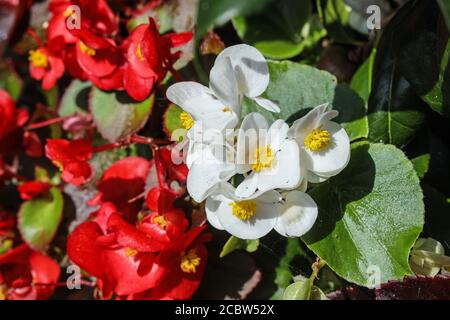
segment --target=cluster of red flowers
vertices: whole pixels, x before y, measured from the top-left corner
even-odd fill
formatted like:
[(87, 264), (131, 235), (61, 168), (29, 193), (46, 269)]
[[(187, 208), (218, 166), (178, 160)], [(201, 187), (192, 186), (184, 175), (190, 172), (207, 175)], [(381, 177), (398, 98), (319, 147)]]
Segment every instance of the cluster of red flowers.
[(15, 227), (15, 218), (4, 211), (0, 211), (0, 300), (6, 299), (13, 300), (24, 300), (47, 299), (52, 295), (61, 272), (59, 265), (56, 261), (40, 252), (32, 249), (18, 237)]
[[(159, 170), (155, 163), (139, 157), (129, 157), (115, 163), (107, 169), (97, 185), (98, 192), (90, 202), (91, 205), (99, 205), (99, 209), (91, 215), (90, 219), (82, 223), (69, 235), (67, 249), (70, 259), (91, 275), (96, 277), (98, 286), (102, 298), (109, 298), (114, 294), (116, 298), (133, 299), (189, 299), (198, 287), (206, 264), (207, 252), (203, 243), (208, 240), (209, 235), (201, 234), (205, 227), (197, 226), (188, 230), (189, 224), (184, 211), (174, 206), (174, 202), (180, 194), (160, 186), (145, 190), (147, 178), (151, 170)], [(159, 176), (168, 179), (167, 172), (160, 172)], [(144, 207), (141, 202), (145, 193)], [(165, 153), (169, 149), (160, 149)]]
[[(151, 146), (154, 159), (150, 160), (139, 157), (127, 157), (112, 164), (95, 184), (96, 194), (86, 203), (97, 210), (79, 223), (67, 237), (66, 250), (69, 259), (83, 270), (82, 284), (94, 286), (96, 297), (104, 299), (189, 299), (199, 287), (208, 259), (205, 244), (211, 236), (204, 232), (204, 222), (196, 223), (190, 219), (191, 204), (184, 199), (188, 168), (183, 164), (177, 165), (172, 162), (173, 148), (164, 141), (163, 146), (155, 144), (152, 139), (134, 135), (112, 144), (93, 146), (91, 134), (70, 140), (60, 138), (48, 139), (44, 149), (35, 129), (61, 121), (62, 117), (34, 123), (42, 114), (19, 108), (7, 92), (0, 89), (0, 186), (12, 189), (22, 200), (22, 207), (32, 201), (52, 201), (55, 189), (58, 193), (63, 190), (58, 174), (52, 180), (44, 168), (44, 177), (36, 175), (31, 179), (20, 175), (23, 156), (38, 157), (46, 156), (61, 172), (61, 181), (79, 187), (94, 187), (94, 168), (91, 161), (95, 153), (122, 147), (132, 143), (141, 143)], [(32, 78), (41, 81), (43, 90), (50, 90), (66, 72), (73, 78), (89, 81), (102, 90), (125, 90), (130, 97), (139, 101), (145, 100), (169, 72), (174, 74), (173, 65), (181, 54), (173, 49), (191, 41), (192, 33), (185, 33), (160, 35), (157, 24), (152, 18), (129, 33), (105, 0), (49, 0), (49, 9), (52, 16), (47, 26), (45, 43), (32, 30), (28, 30), (39, 45), (29, 52), (29, 71)], [(23, 233), (20, 214), (12, 214), (14, 207), (6, 209), (0, 203), (0, 299), (46, 299), (53, 295), (56, 287), (66, 287), (60, 265), (65, 259), (47, 241), (44, 247), (35, 246)], [(60, 225), (58, 235), (66, 236), (67, 229), (61, 231)]]
[(48, 24), (46, 45), (38, 39), (39, 47), (30, 51), (29, 57), (30, 65), (30, 75), (37, 80), (42, 80), (42, 87), (46, 90), (51, 89), (66, 70), (72, 77), (82, 80), (89, 80), (99, 88), (103, 90), (126, 90), (129, 96), (136, 100), (141, 101), (147, 98), (155, 85), (163, 80), (168, 71), (173, 71), (173, 65), (179, 57), (179, 53), (174, 53), (172, 49), (180, 46), (191, 40), (193, 33), (185, 33), (160, 35), (155, 21), (150, 18), (148, 24), (142, 24), (135, 28), (128, 37), (122, 38), (119, 31), (119, 19), (109, 7), (106, 0), (51, 0), (49, 6), (52, 16)]

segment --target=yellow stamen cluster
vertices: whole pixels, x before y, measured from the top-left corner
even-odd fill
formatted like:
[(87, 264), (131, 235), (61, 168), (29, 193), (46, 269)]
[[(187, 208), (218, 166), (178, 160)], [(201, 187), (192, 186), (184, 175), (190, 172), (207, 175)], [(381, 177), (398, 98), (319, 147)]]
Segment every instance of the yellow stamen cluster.
[(80, 41), (79, 44), (80, 50), (84, 53), (90, 56), (95, 56), (96, 54), (96, 50), (91, 48), (87, 46), (84, 42)]
[(6, 287), (2, 285), (0, 285), (0, 301), (2, 300), (6, 300), (7, 296), (7, 294)]
[(257, 205), (255, 201), (249, 200), (243, 200), (245, 201), (240, 201), (231, 203), (232, 211), (233, 215), (234, 215), (241, 220), (246, 221), (247, 221), (253, 217), (256, 213)]
[(142, 53), (142, 51), (141, 44), (139, 43), (136, 49), (136, 52), (135, 53), (138, 58), (140, 61), (144, 61), (144, 57)]
[(137, 255), (138, 253), (138, 251), (132, 248), (125, 248), (125, 255), (128, 257), (133, 257)]
[(264, 169), (267, 169), (272, 167), (274, 157), (273, 152), (269, 145), (268, 145), (264, 147), (258, 147), (255, 153), (255, 157), (254, 162), (252, 166), (252, 170), (258, 172)]
[(191, 116), (186, 112), (182, 112), (179, 117), (182, 125), (186, 130), (189, 130), (195, 123), (195, 122)]
[(48, 58), (47, 54), (40, 49), (36, 49), (38, 50), (30, 50), (29, 52), (29, 56), (28, 60), (31, 62), (34, 67), (39, 68), (47, 68), (48, 64)]
[(195, 273), (198, 266), (200, 265), (201, 259), (197, 254), (197, 250), (194, 248), (195, 249), (190, 249), (187, 253), (183, 252), (181, 256), (181, 260), (180, 267), (183, 272), (188, 273)]
[(162, 229), (166, 229), (168, 224), (167, 219), (162, 215), (157, 215), (152, 218), (152, 222), (158, 225), (158, 227)]
[(328, 146), (331, 140), (331, 136), (329, 132), (329, 131), (321, 129), (322, 128), (316, 128), (318, 129), (314, 129), (305, 139), (304, 142), (304, 146), (311, 150), (312, 151), (318, 151)]

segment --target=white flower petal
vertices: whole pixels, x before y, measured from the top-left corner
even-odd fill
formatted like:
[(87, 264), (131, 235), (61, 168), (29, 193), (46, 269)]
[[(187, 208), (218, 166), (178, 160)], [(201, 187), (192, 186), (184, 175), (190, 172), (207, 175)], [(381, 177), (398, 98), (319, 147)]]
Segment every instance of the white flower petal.
[(255, 216), (254, 216), (247, 221), (241, 220), (234, 215), (233, 215), (230, 203), (222, 202), (217, 210), (217, 214), (220, 222), (224, 229), (231, 234), (241, 239), (252, 240), (261, 238), (270, 232), (275, 226), (277, 219), (277, 214), (276, 205), (259, 202), (257, 202), (257, 207)]
[(278, 113), (281, 111), (278, 105), (268, 99), (260, 97), (258, 97), (254, 98), (254, 100), (258, 105), (271, 112)]
[(267, 131), (269, 126), (265, 117), (258, 113), (249, 113), (243, 120), (240, 128), (238, 132), (236, 151), (236, 162), (238, 166), (238, 172), (243, 173), (247, 172), (251, 169), (251, 165), (255, 162), (256, 149), (264, 143), (265, 143)]
[(191, 197), (197, 202), (201, 202), (207, 198), (207, 197), (215, 192), (220, 183), (229, 180), (235, 173), (235, 165), (222, 162), (212, 158), (211, 151), (208, 149), (203, 149), (201, 155), (192, 164), (189, 170), (187, 181), (187, 189)]
[(305, 178), (308, 182), (313, 183), (321, 183), (329, 179), (327, 178), (329, 177), (323, 177), (316, 174), (308, 170), (305, 170)]
[(230, 58), (225, 58), (220, 60), (216, 59), (216, 61), (213, 67), (210, 72), (210, 88), (221, 101), (227, 106), (233, 109), (234, 113), (240, 114), (240, 95), (237, 82), (236, 75), (231, 62)]
[(345, 168), (348, 163), (350, 155), (350, 140), (345, 130), (338, 123), (328, 121), (323, 123), (323, 129), (329, 131), (332, 138), (329, 146), (320, 151), (312, 151), (303, 147), (304, 152), (304, 162), (305, 168), (322, 177), (329, 177), (337, 174)]
[(279, 151), (286, 140), (289, 127), (285, 121), (280, 119), (274, 122), (270, 127), (267, 136), (266, 143), (271, 146), (269, 147), (274, 151)]
[(236, 197), (244, 198), (248, 198), (252, 196), (257, 191), (258, 183), (258, 175), (253, 172), (252, 172), (239, 184), (235, 191), (235, 192)]
[(286, 237), (300, 237), (307, 233), (312, 227), (317, 219), (318, 211), (317, 205), (314, 201), (308, 194), (298, 191), (291, 191), (286, 196), (286, 202), (279, 206), (280, 214), (274, 229), (280, 234)]
[(319, 127), (320, 120), (328, 105), (328, 103), (325, 103), (316, 107), (310, 111), (304, 116), (301, 118), (296, 120), (292, 125), (289, 131), (288, 136), (297, 140), (300, 145), (302, 145), (305, 138), (311, 131)]
[(166, 95), (169, 100), (179, 106), (185, 111), (189, 113), (195, 120), (199, 120), (203, 115), (213, 112), (221, 111), (224, 107), (223, 103), (215, 97), (210, 89), (196, 82), (187, 81), (185, 82), (179, 82), (174, 84), (167, 89)]
[(274, 166), (272, 170), (263, 170), (254, 174), (258, 176), (257, 185), (258, 190), (263, 191), (273, 190), (278, 188), (283, 189), (290, 189), (299, 185), (301, 181), (301, 172), (299, 150), (297, 143), (292, 140), (286, 140), (281, 149), (277, 154)]
[(221, 203), (223, 202), (215, 200), (211, 197), (210, 197), (206, 199), (205, 210), (208, 222), (215, 228), (220, 230), (224, 230), (224, 229), (218, 217), (217, 213)]
[(269, 71), (267, 62), (263, 55), (254, 47), (244, 44), (240, 44), (238, 45), (232, 46), (225, 49), (220, 53), (216, 59), (215, 64), (224, 63), (221, 61), (229, 58), (236, 73), (240, 91), (250, 98), (254, 98), (260, 96), (266, 89), (269, 83)]

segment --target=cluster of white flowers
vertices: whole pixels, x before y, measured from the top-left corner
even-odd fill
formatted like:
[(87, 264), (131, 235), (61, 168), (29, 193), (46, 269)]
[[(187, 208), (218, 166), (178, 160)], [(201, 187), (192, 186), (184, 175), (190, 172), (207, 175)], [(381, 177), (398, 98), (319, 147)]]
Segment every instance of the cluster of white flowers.
[(274, 229), (285, 237), (299, 237), (308, 232), (316, 221), (318, 209), (313, 199), (305, 193), (308, 182), (319, 183), (341, 172), (349, 162), (350, 146), (348, 135), (341, 126), (331, 120), (339, 114), (335, 110), (327, 111), (327, 105), (318, 106), (289, 126), (284, 120), (277, 120), (270, 125), (261, 113), (253, 112), (240, 119), (243, 99), (251, 99), (262, 108), (275, 113), (281, 112), (279, 107), (273, 102), (260, 96), (266, 89), (269, 83), (269, 71), (267, 62), (261, 53), (253, 47), (243, 44), (227, 48), (219, 54), (211, 71), (209, 88), (195, 82), (180, 82), (173, 85), (166, 91), (168, 99), (183, 109), (180, 117), (183, 127), (187, 130), (185, 142), (187, 149), (186, 162), (189, 168), (187, 187), (190, 196), (197, 202), (207, 201), (205, 207), (208, 220), (215, 228), (224, 230), (241, 239), (259, 239)]

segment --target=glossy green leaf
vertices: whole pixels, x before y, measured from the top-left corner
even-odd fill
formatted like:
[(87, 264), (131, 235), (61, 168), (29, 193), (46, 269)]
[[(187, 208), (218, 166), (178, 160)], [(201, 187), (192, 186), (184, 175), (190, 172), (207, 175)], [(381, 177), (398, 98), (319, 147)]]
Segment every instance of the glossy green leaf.
[(419, 178), (423, 178), (428, 171), (431, 157), (430, 154), (424, 154), (412, 159), (411, 161), (419, 177)]
[(58, 188), (52, 187), (49, 191), (49, 197), (40, 197), (24, 202), (21, 207), (18, 214), (18, 227), (22, 237), (27, 244), (34, 249), (38, 250), (45, 251), (55, 235), (62, 218), (63, 208), (63, 198), (61, 193)]
[(375, 142), (381, 142), (393, 144), (399, 147), (405, 146), (413, 137), (424, 121), (424, 105), (412, 86), (400, 72), (398, 64), (399, 60), (395, 58), (395, 52), (394, 43), (398, 40), (395, 40), (398, 34), (397, 24), (403, 21), (403, 12), (400, 12), (391, 22), (383, 33), (378, 47), (374, 65), (372, 91), (369, 99), (368, 108), (369, 130), (369, 140)]
[(353, 145), (350, 162), (343, 172), (312, 189), (310, 194), (319, 206), (319, 216), (312, 230), (302, 238), (311, 250), (326, 262), (329, 267), (346, 280), (363, 286), (369, 286), (395, 279), (400, 279), (411, 272), (408, 262), (409, 252), (422, 230), (424, 219), (424, 211), (423, 196), (418, 177), (411, 163), (401, 151), (392, 145), (374, 144), (365, 142)]
[(367, 137), (368, 131), (368, 125), (364, 103), (360, 97), (351, 89), (346, 85), (338, 85), (335, 77), (328, 72), (319, 70), (313, 67), (288, 61), (277, 62), (273, 61), (269, 61), (270, 82), (264, 96), (278, 104), (281, 110), (281, 113), (271, 113), (264, 110), (253, 101), (246, 99), (243, 106), (243, 115), (256, 111), (262, 113), (271, 123), (277, 119), (282, 119), (291, 122), (297, 119), (311, 109), (323, 103), (330, 103), (341, 115), (335, 120), (341, 123), (349, 135), (351, 140)]
[(231, 236), (225, 244), (220, 254), (220, 258), (224, 257), (232, 252), (236, 250), (245, 250), (248, 252), (254, 252), (258, 249), (259, 245), (259, 240), (245, 240), (237, 238), (238, 237)]
[(64, 93), (61, 99), (59, 106), (58, 112), (60, 116), (70, 116), (76, 113), (87, 113), (88, 111), (89, 94), (92, 87), (92, 84), (89, 82), (85, 82), (78, 80), (73, 80), (67, 88)]
[(199, 0), (199, 7), (197, 23), (196, 38), (197, 40), (201, 39), (206, 32), (211, 28), (215, 26), (221, 26), (228, 22), (233, 18), (239, 16), (246, 16), (261, 10), (273, 0), (247, 0), (243, 1), (229, 0)]
[(448, 29), (450, 30), (450, 0), (437, 0), (438, 5), (439, 4), (441, 11), (446, 23)]
[(410, 82), (417, 93), (432, 109), (443, 115), (450, 116), (450, 67), (449, 63), (450, 51), (449, 35), (442, 18), (442, 14), (436, 1), (419, 1), (415, 0), (407, 3), (397, 14), (388, 26), (390, 36), (397, 64), (402, 75)]
[(376, 54), (376, 49), (373, 49), (370, 55), (358, 69), (354, 75), (351, 81), (350, 86), (364, 101), (367, 105), (370, 96), (372, 85), (373, 70), (373, 66)]
[(154, 104), (154, 95), (141, 102), (132, 101), (124, 92), (107, 92), (94, 88), (91, 93), (90, 102), (90, 109), (98, 130), (103, 137), (110, 142), (114, 142), (136, 132), (144, 126), (150, 114)]
[(282, 0), (277, 1), (270, 5), (262, 12), (256, 15), (246, 17), (242, 16), (233, 19), (233, 24), (240, 38), (245, 42), (255, 47), (259, 50), (266, 56), (272, 58), (283, 59), (290, 58), (297, 55), (309, 44), (307, 38), (315, 37), (317, 41), (327, 33), (322, 26), (315, 19), (308, 23), (311, 16), (312, 9), (310, 0)]

